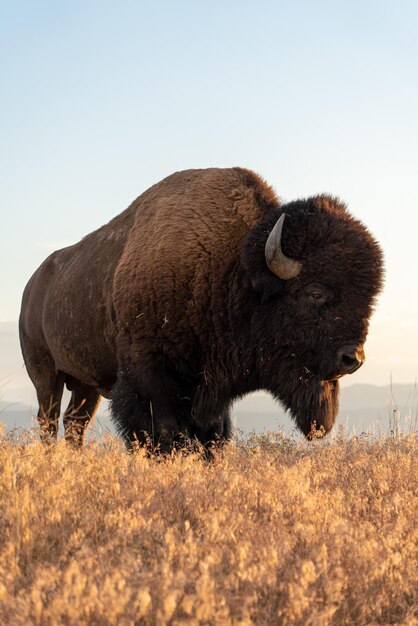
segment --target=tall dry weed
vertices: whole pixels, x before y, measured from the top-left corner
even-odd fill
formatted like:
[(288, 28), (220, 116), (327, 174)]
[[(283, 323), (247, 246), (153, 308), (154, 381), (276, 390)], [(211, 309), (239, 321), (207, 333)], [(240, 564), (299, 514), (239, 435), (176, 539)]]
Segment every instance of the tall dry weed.
[(177, 625), (220, 624), (304, 626), (398, 624), (411, 626), (418, 622), (418, 510), (417, 439), (412, 436), (371, 440), (340, 438), (308, 444), (266, 438), (225, 448), (210, 463), (195, 454), (149, 459), (143, 453), (129, 454), (112, 438), (88, 445), (82, 452), (73, 450), (63, 442), (46, 448), (34, 441), (3, 437), (0, 447), (0, 623), (17, 625)]

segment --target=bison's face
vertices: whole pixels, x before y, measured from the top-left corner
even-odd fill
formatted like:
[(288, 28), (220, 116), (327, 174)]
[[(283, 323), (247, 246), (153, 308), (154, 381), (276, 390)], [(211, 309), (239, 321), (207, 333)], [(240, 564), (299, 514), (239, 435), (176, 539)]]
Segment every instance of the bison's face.
[[(264, 325), (257, 327), (262, 349), (261, 378), (265, 387), (271, 390), (291, 412), (301, 430), (308, 436), (312, 430), (312, 424), (324, 431), (330, 430), (338, 412), (338, 379), (358, 370), (365, 360), (364, 346), (374, 299), (381, 286), (382, 260), (380, 248), (362, 224), (351, 217), (341, 203), (329, 197), (321, 197), (286, 205), (281, 216), (270, 228), (268, 237), (264, 241), (264, 277), (261, 272), (253, 272), (253, 285), (262, 291)], [(257, 244), (255, 237), (250, 243), (254, 248)]]
[(339, 387), (338, 382), (341, 377), (352, 374), (360, 368), (365, 360), (364, 345), (367, 333), (369, 309), (354, 305), (355, 300), (351, 285), (340, 286), (330, 280), (325, 284), (321, 282), (308, 280), (306, 285), (300, 276), (298, 280), (288, 282), (279, 302), (274, 304), (276, 322), (275, 335), (278, 339), (273, 360), (280, 359), (280, 373), (273, 382), (275, 395), (290, 409), (300, 429), (309, 437), (312, 432), (312, 423), (318, 429), (328, 432), (333, 426), (338, 410)]
[(277, 312), (279, 319), (287, 312), (292, 314), (293, 324), (286, 334), (286, 342), (293, 350), (294, 358), (299, 355), (298, 361), (305, 371), (324, 381), (332, 381), (353, 373), (361, 367), (365, 360), (364, 344), (366, 339), (368, 327), (369, 307), (352, 306), (355, 300), (352, 285), (340, 286), (333, 284), (329, 276), (328, 285), (314, 281), (304, 285), (301, 280), (287, 285)]

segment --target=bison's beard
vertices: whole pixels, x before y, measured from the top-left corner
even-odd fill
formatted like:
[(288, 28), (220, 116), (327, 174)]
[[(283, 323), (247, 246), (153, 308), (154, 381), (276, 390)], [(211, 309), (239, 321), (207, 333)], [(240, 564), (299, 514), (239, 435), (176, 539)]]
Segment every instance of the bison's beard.
[(339, 384), (337, 380), (323, 381), (313, 378), (308, 381), (304, 380), (298, 380), (299, 384), (293, 388), (281, 389), (274, 394), (281, 402), (285, 408), (289, 410), (299, 429), (308, 437), (315, 430), (326, 432), (330, 431), (335, 422), (339, 406)]

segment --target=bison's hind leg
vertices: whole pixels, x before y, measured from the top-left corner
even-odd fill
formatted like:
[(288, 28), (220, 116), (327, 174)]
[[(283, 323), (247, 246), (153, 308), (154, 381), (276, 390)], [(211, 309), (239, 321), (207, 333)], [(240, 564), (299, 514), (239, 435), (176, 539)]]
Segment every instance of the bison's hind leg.
[(20, 328), (20, 340), (25, 363), (28, 374), (36, 390), (39, 408), (37, 415), (40, 432), (41, 441), (45, 443), (50, 443), (56, 440), (57, 436), (62, 396), (65, 378), (65, 374), (57, 369), (54, 360), (47, 347), (39, 338), (34, 342), (25, 330), (21, 321)]
[(101, 397), (95, 388), (84, 384), (74, 378), (67, 376), (66, 381), (67, 387), (71, 392), (71, 398), (63, 418), (65, 433), (65, 439), (75, 447), (82, 447), (86, 430), (88, 425), (94, 416), (100, 403)]
[(40, 435), (42, 443), (52, 443), (57, 440), (58, 427), (60, 412), (64, 381), (64, 374), (57, 372), (52, 373), (45, 371), (44, 378), (39, 378), (35, 384), (39, 406), (37, 417), (40, 430)]

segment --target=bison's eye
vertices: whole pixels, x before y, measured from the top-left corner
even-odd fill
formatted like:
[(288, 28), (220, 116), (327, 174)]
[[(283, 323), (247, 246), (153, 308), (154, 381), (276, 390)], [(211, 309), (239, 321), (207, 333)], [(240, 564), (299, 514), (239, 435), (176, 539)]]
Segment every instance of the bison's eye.
[(314, 284), (316, 285), (309, 285), (305, 290), (305, 296), (308, 302), (317, 305), (323, 304), (329, 300), (331, 295), (330, 289), (322, 285)]
[(320, 301), (320, 300), (324, 299), (324, 294), (323, 294), (319, 292), (311, 292), (313, 293), (309, 294), (311, 299), (316, 301)]

